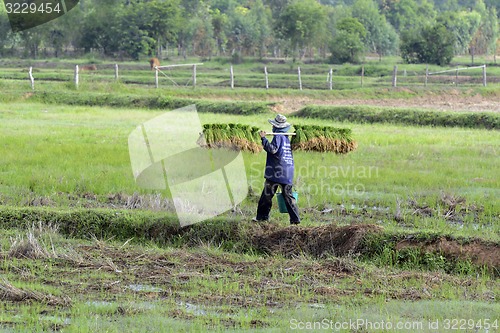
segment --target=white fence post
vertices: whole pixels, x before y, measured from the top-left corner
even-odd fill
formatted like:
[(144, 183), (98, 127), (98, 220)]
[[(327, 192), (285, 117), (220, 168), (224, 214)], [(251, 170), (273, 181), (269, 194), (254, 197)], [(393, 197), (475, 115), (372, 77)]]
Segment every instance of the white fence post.
[(75, 67), (74, 80), (76, 88), (78, 88), (79, 84), (79, 67), (77, 64)]
[(392, 85), (394, 88), (397, 87), (397, 73), (398, 67), (396, 66), (398, 65), (394, 66), (393, 75)]
[(299, 85), (299, 89), (302, 90), (302, 86), (301, 73), (300, 67), (298, 67), (298, 75)]
[(196, 86), (196, 64), (194, 64), (193, 67), (193, 90)]
[(486, 87), (487, 85), (487, 77), (486, 70), (486, 66), (484, 63), (483, 68), (483, 86)]
[(426, 64), (425, 80), (425, 87), (427, 87), (429, 74), (428, 64)]
[(234, 72), (233, 67), (231, 64), (230, 71), (230, 81), (231, 89), (234, 89)]
[(155, 88), (158, 88), (159, 86), (159, 77), (158, 79), (159, 73), (158, 75), (159, 70), (156, 66), (155, 71)]
[(364, 84), (363, 80), (364, 82), (364, 65), (362, 65), (361, 72), (361, 86), (362, 88)]
[(329, 90), (332, 90), (333, 88), (333, 70), (334, 69), (330, 68), (329, 73)]
[(265, 78), (266, 90), (270, 89), (269, 88), (269, 84), (268, 75), (267, 66), (264, 67)]
[(119, 69), (118, 64), (115, 64), (115, 81), (118, 81), (119, 79)]
[(34, 68), (30, 67), (29, 70), (29, 76), (31, 84), (31, 87), (33, 91), (35, 90), (34, 83), (34, 78), (32, 74), (32, 69)]

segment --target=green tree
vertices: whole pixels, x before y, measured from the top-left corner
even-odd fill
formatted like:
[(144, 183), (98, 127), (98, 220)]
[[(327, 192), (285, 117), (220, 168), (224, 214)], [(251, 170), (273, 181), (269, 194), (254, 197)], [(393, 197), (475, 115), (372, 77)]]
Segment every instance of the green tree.
[(496, 0), (485, 0), (485, 3), (488, 8), (495, 8), (497, 15), (500, 15), (500, 1)]
[(479, 0), (476, 4), (475, 10), (481, 15), (481, 22), (479, 27), (473, 37), (470, 44), (470, 54), (472, 63), (474, 63), (474, 56), (477, 54), (487, 54), (491, 52), (494, 52), (498, 38), (499, 30), (499, 22), (497, 17), (496, 8), (486, 8), (485, 3), (481, 0)]
[(241, 61), (241, 57), (246, 50), (245, 45), (247, 48), (250, 43), (251, 45), (251, 31), (253, 28), (249, 19), (248, 20), (249, 8), (241, 6), (237, 6), (230, 9), (230, 12), (228, 13), (229, 21), (227, 33), (228, 39), (228, 46), (231, 51), (232, 56), (234, 61), (237, 62)]
[(455, 39), (454, 54), (463, 54), (467, 52), (473, 37), (476, 33), (480, 26), (481, 16), (478, 12), (474, 11), (470, 12), (466, 11), (462, 11), (458, 12), (444, 12), (437, 20), (438, 23), (442, 24), (454, 35)]
[(388, 23), (383, 15), (379, 11), (377, 4), (372, 0), (356, 0), (352, 8), (352, 13), (353, 17), (358, 19), (361, 24), (365, 27), (366, 31), (365, 46), (371, 52), (377, 53), (380, 57), (384, 55), (393, 54), (397, 52), (397, 47), (398, 37), (393, 27)]
[(330, 61), (332, 63), (360, 63), (364, 50), (364, 42), (367, 32), (363, 25), (355, 18), (345, 18), (337, 23), (337, 32), (330, 45), (331, 56)]
[(148, 35), (155, 40), (156, 46), (156, 56), (160, 56), (163, 43), (168, 42), (175, 42), (176, 37), (182, 23), (181, 17), (180, 2), (179, 0), (154, 0), (142, 3), (139, 7), (141, 9), (136, 13), (140, 16), (138, 22), (140, 29), (148, 31)]
[(76, 40), (76, 46), (83, 49), (86, 54), (93, 49), (101, 50), (105, 55), (110, 55), (118, 51), (117, 34), (120, 34), (119, 27), (120, 23), (119, 16), (124, 9), (121, 5), (115, 4), (111, 4), (107, 5), (103, 3), (101, 6), (97, 7), (92, 6), (86, 14), (82, 24), (80, 25), (79, 36)]
[(279, 19), (279, 18), (281, 14), (285, 9), (292, 1), (290, 0), (267, 0), (266, 2), (269, 6), (271, 10), (273, 19), (275, 20)]
[(383, 12), (387, 19), (398, 32), (400, 32), (415, 29), (419, 30), (425, 26), (434, 22), (436, 16), (436, 12), (433, 8), (433, 4), (427, 0), (422, 0), (418, 2), (414, 0), (388, 0), (385, 7), (383, 7)]
[(81, 32), (73, 27), (83, 25), (83, 13), (80, 6), (76, 6), (71, 11), (55, 20), (50, 21), (44, 25), (45, 34), (43, 38), (46, 45), (52, 48), (55, 57), (59, 57), (63, 52), (64, 47), (70, 45), (74, 45), (80, 33)]
[(15, 40), (14, 35), (12, 32), (10, 24), (8, 20), (7, 13), (5, 9), (3, 1), (0, 1), (0, 55), (6, 54), (6, 47), (15, 45)]
[(194, 54), (207, 58), (211, 56), (215, 46), (214, 32), (210, 14), (208, 4), (200, 4), (197, 11), (196, 15), (190, 20), (189, 25), (190, 30), (189, 35), (191, 36), (192, 46), (192, 50)]
[(35, 59), (39, 57), (39, 51), (43, 44), (43, 37), (45, 33), (43, 25), (41, 25), (30, 29), (19, 32), (19, 35), (21, 39), (24, 50), (24, 56), (29, 57)]
[(125, 55), (135, 60), (139, 60), (141, 54), (151, 54), (156, 48), (157, 40), (151, 36), (152, 34), (145, 22), (145, 17), (140, 15), (144, 12), (143, 8), (144, 4), (131, 4), (130, 6), (126, 6), (118, 15), (118, 24), (112, 27), (114, 32), (113, 36), (116, 41), (117, 50), (120, 55)]
[(454, 49), (455, 39), (453, 35), (449, 33), (445, 26), (439, 24), (428, 28), (423, 28), (422, 33), (423, 38), (426, 42), (426, 48), (424, 53), (426, 62), (439, 65), (448, 65), (451, 61), (454, 55)]
[(232, 7), (228, 13), (228, 23), (226, 33), (228, 40), (227, 44), (234, 61), (238, 63), (243, 55), (258, 55), (262, 57), (266, 51), (268, 46), (271, 42), (272, 36), (270, 25), (271, 25), (271, 14), (269, 9), (265, 6), (261, 0), (256, 0), (249, 7), (241, 6)]
[(457, 0), (435, 0), (435, 8), (442, 12), (451, 11), (460, 11), (460, 7)]
[(226, 14), (221, 12), (219, 9), (216, 9), (211, 11), (212, 15), (211, 15), (214, 37), (216, 42), (217, 50), (217, 55), (225, 54), (225, 49), (227, 41), (226, 31), (229, 20)]
[(278, 19), (276, 25), (279, 36), (289, 41), (290, 46), (294, 53), (294, 55), (298, 52), (300, 60), (304, 56), (306, 48), (313, 46), (321, 40), (321, 33), (327, 21), (325, 12), (322, 5), (314, 0), (304, 0), (302, 1), (295, 1), (286, 7)]
[(454, 48), (455, 40), (453, 35), (448, 31), (444, 25), (440, 24), (437, 24), (433, 26), (427, 26), (419, 30), (412, 30), (403, 33), (401, 39), (401, 45), (400, 49), (403, 60), (407, 63), (424, 63), (440, 65), (440, 66), (449, 64), (454, 56)]
[(253, 46), (257, 51), (258, 56), (262, 58), (266, 52), (268, 47), (272, 40), (271, 23), (272, 17), (271, 10), (263, 5), (262, 0), (255, 0), (249, 12), (248, 18), (253, 28), (252, 31)]

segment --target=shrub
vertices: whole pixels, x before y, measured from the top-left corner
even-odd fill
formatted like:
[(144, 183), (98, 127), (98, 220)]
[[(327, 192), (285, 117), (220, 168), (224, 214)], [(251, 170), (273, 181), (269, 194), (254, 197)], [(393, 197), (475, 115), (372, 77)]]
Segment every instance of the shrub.
[(345, 121), (357, 123), (388, 123), (408, 125), (427, 126), (457, 127), (487, 129), (491, 130), (500, 129), (500, 116), (492, 113), (477, 112), (475, 113), (463, 113), (424, 111), (415, 109), (388, 108), (355, 106), (307, 106), (299, 111), (296, 116), (303, 117), (307, 117), (332, 120), (337, 121)]
[(263, 113), (269, 112), (269, 107), (273, 105), (272, 103), (256, 102), (222, 102), (177, 98), (152, 96), (130, 95), (122, 95), (95, 93), (90, 93), (68, 92), (64, 93), (58, 92), (42, 92), (34, 94), (28, 99), (43, 103), (91, 106), (131, 107), (157, 109), (175, 109), (195, 104), (199, 112), (223, 113), (245, 115)]

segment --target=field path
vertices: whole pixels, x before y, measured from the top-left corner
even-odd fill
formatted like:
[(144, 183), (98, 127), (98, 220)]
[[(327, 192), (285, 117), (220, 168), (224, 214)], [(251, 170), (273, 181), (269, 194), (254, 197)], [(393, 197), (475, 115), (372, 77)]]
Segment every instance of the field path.
[(295, 112), (308, 105), (335, 105), (339, 106), (346, 105), (364, 105), (388, 107), (408, 107), (423, 108), (441, 111), (474, 112), (500, 112), (500, 97), (490, 98), (486, 98), (480, 95), (470, 96), (470, 97), (459, 95), (450, 94), (448, 95), (437, 95), (426, 97), (417, 97), (406, 99), (396, 99), (392, 98), (376, 99), (349, 99), (345, 98), (339, 99), (317, 99), (299, 96), (289, 96), (285, 98), (273, 98), (273, 100), (279, 103), (274, 109), (275, 112), (287, 114)]

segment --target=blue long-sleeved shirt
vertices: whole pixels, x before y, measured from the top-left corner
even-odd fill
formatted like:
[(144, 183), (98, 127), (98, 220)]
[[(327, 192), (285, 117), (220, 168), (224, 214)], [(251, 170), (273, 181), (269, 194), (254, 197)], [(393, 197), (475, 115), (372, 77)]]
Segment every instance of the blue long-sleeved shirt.
[(267, 179), (271, 181), (283, 184), (292, 184), (294, 175), (294, 162), (289, 139), (287, 135), (275, 135), (272, 141), (270, 143), (266, 137), (262, 138), (263, 149), (267, 152), (266, 166), (264, 176)]

